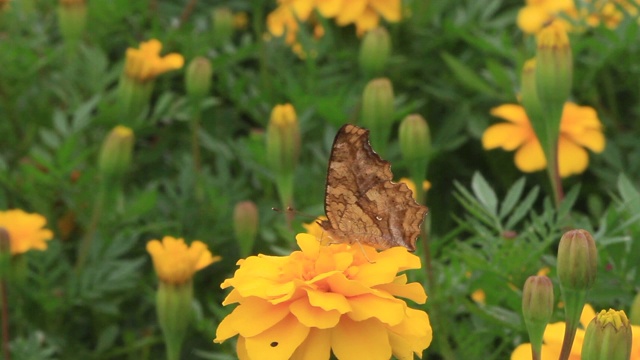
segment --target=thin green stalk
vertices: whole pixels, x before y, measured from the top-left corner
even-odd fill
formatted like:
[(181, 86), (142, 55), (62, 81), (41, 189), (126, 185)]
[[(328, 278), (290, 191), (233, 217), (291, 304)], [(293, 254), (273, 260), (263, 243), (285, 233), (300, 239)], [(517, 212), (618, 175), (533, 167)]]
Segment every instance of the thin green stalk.
[(81, 240), (78, 250), (78, 255), (76, 265), (76, 271), (81, 271), (87, 260), (95, 234), (96, 230), (104, 209), (107, 190), (102, 180), (96, 197), (90, 222), (86, 232)]
[(585, 302), (587, 291), (580, 291), (565, 289), (561, 288), (561, 289), (565, 303), (565, 309), (566, 325), (561, 352), (559, 360), (567, 360), (569, 358), (576, 333), (580, 322), (580, 318)]
[(2, 347), (3, 359), (10, 360), (11, 358), (9, 350), (9, 341), (10, 337), (9, 328), (9, 321), (8, 300), (6, 284), (6, 281), (4, 277), (0, 281), (0, 292), (2, 320)]

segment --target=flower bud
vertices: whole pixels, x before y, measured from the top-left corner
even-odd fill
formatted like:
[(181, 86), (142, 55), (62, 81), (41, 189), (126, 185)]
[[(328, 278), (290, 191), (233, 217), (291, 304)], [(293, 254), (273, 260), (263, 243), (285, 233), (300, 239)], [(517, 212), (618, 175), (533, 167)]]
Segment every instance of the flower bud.
[(624, 311), (617, 311), (610, 308), (608, 311), (602, 310), (589, 324), (586, 329), (581, 355), (583, 360), (629, 360), (631, 355), (632, 332), (630, 323)]
[(212, 10), (213, 45), (223, 45), (229, 41), (233, 35), (235, 20), (232, 12), (229, 8), (225, 7), (218, 7)]
[(275, 178), (282, 204), (285, 207), (293, 205), (293, 179), (294, 171), (298, 161), (301, 144), (301, 139), (300, 130), (295, 110), (291, 104), (276, 105), (272, 111), (267, 131), (266, 143), (266, 154), (269, 165), (274, 173)]
[(557, 260), (557, 273), (562, 287), (571, 290), (587, 290), (592, 287), (595, 281), (597, 266), (597, 256), (595, 242), (590, 233), (585, 230), (579, 229), (566, 232), (562, 237), (559, 244)]
[(239, 242), (241, 253), (241, 257), (246, 257), (250, 255), (257, 234), (259, 222), (258, 217), (258, 210), (255, 204), (250, 201), (244, 201), (237, 203), (234, 209), (234, 230), (236, 238)]
[(416, 161), (422, 163), (425, 168), (431, 148), (431, 141), (429, 128), (425, 119), (420, 114), (411, 114), (404, 118), (399, 127), (399, 140), (401, 152), (404, 158), (408, 161), (412, 162)]
[[(530, 120), (530, 121), (538, 139), (542, 142), (546, 141), (546, 128), (545, 117), (537, 94), (535, 72), (536, 74), (536, 62), (535, 58), (526, 61), (523, 67), (521, 78), (521, 102), (525, 109), (527, 116)], [(544, 149), (546, 144), (542, 144)]]
[(567, 100), (571, 91), (573, 67), (572, 60), (572, 54), (568, 36), (564, 26), (558, 21), (554, 21), (541, 30), (537, 36), (536, 67), (535, 79), (537, 92), (540, 103), (546, 108), (551, 109), (548, 116), (552, 114), (553, 120), (559, 124), (564, 104)]
[(132, 152), (134, 140), (134, 135), (132, 130), (127, 127), (118, 125), (108, 134), (103, 143), (99, 155), (98, 164), (100, 172), (108, 181), (119, 180), (125, 173), (131, 161)]
[(60, 0), (58, 10), (58, 20), (60, 32), (65, 41), (70, 44), (76, 43), (81, 37), (85, 29), (87, 14), (87, 6), (85, 0)]
[(551, 318), (554, 307), (554, 300), (553, 285), (550, 279), (546, 276), (530, 276), (524, 284), (523, 295), (522, 309), (525, 321), (527, 324), (531, 323), (542, 324), (546, 325)]
[(384, 68), (390, 55), (391, 47), (389, 32), (384, 27), (378, 27), (367, 32), (362, 41), (359, 53), (359, 65), (365, 74), (379, 74)]
[(187, 67), (185, 79), (187, 94), (194, 98), (202, 98), (209, 93), (211, 86), (212, 69), (211, 62), (206, 57), (195, 57), (190, 63), (188, 67)]
[(364, 89), (362, 103), (362, 123), (366, 128), (370, 129), (370, 134), (372, 146), (379, 154), (386, 154), (386, 148), (394, 118), (394, 96), (392, 84), (388, 78), (377, 78), (369, 82)]

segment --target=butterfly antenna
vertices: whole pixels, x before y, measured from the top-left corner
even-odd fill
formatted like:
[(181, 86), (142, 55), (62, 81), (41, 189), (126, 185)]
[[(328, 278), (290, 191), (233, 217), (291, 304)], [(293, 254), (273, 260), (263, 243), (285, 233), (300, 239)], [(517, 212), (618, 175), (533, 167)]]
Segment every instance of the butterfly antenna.
[(316, 219), (317, 217), (318, 216), (314, 216), (304, 213), (300, 212), (289, 206), (287, 206), (285, 210), (279, 209), (281, 208), (272, 207), (272, 211), (274, 211), (280, 213), (284, 213), (295, 216), (301, 216), (310, 219)]

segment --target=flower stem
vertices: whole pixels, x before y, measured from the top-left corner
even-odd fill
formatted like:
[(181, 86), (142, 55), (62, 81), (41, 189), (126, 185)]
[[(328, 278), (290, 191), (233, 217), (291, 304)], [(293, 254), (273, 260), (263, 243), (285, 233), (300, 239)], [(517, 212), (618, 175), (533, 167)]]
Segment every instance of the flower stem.
[(98, 223), (102, 215), (106, 196), (106, 187), (103, 182), (100, 186), (100, 188), (96, 197), (93, 210), (88, 228), (81, 241), (78, 248), (78, 253), (76, 265), (76, 271), (81, 271), (85, 264), (89, 254)]
[(583, 290), (572, 290), (561, 287), (562, 294), (565, 302), (565, 318), (566, 324), (562, 347), (559, 360), (567, 360), (569, 358), (577, 329), (580, 322), (580, 316), (583, 309), (587, 291)]

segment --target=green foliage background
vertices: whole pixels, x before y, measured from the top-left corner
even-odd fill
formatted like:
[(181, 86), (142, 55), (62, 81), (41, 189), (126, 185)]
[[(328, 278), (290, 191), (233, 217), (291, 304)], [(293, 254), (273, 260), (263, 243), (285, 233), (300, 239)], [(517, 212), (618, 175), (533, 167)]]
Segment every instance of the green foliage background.
[[(265, 40), (265, 19), (275, 1), (199, 1), (186, 21), (179, 22), (185, 1), (90, 1), (86, 32), (77, 48), (66, 48), (58, 31), (55, 0), (14, 2), (13, 10), (0, 16), (0, 209), (20, 208), (45, 215), (56, 235), (45, 252), (32, 251), (17, 260), (19, 284), (9, 288), (13, 354), (15, 359), (151, 359), (163, 356), (164, 348), (155, 315), (154, 299), (157, 282), (145, 244), (166, 235), (202, 240), (224, 260), (195, 274), (195, 317), (182, 357), (186, 359), (234, 359), (234, 343), (212, 344), (217, 324), (230, 310), (220, 306), (225, 294), (218, 285), (233, 273), (240, 252), (233, 231), (233, 208), (238, 201), (251, 200), (259, 207), (260, 227), (253, 253), (286, 254), (294, 248), (293, 236), (312, 218), (296, 217), (293, 230), (287, 227), (283, 214), (270, 210), (279, 205), (272, 171), (266, 166), (264, 133), (272, 106), (290, 101), (296, 108), (302, 131), (302, 153), (295, 179), (295, 208), (300, 214), (322, 215), (327, 161), (333, 137), (343, 123), (359, 123), (361, 93), (368, 80), (357, 64), (360, 40), (352, 27), (340, 28), (326, 21), (324, 38), (314, 41), (306, 29), (299, 36), (304, 46), (314, 47), (317, 57), (298, 58), (280, 39)], [(520, 290), (525, 279), (547, 265), (554, 280), (555, 248), (562, 232), (570, 228), (585, 228), (595, 235), (599, 252), (599, 279), (588, 300), (597, 309), (613, 307), (627, 311), (640, 286), (637, 258), (640, 253), (640, 141), (640, 87), (640, 35), (637, 18), (627, 17), (614, 30), (601, 26), (571, 36), (575, 71), (572, 100), (596, 108), (608, 141), (603, 154), (591, 154), (588, 172), (563, 180), (568, 198), (555, 210), (543, 172), (523, 176), (513, 165), (513, 153), (483, 150), (479, 138), (493, 121), (488, 109), (503, 103), (516, 103), (521, 65), (536, 52), (534, 39), (521, 33), (514, 23), (521, 1), (413, 1), (403, 2), (411, 16), (397, 24), (388, 24), (394, 49), (383, 75), (392, 81), (396, 98), (396, 121), (414, 112), (427, 118), (434, 141), (427, 179), (433, 184), (427, 195), (433, 282), (418, 270), (409, 277), (426, 284), (429, 299), (424, 307), (433, 320), (434, 341), (424, 354), (430, 358), (502, 359), (527, 338), (520, 312)], [(188, 62), (197, 55), (211, 59), (214, 71), (213, 90), (206, 100), (199, 137), (202, 148), (202, 194), (195, 191), (188, 104), (183, 81), (184, 69), (159, 76), (144, 125), (135, 129), (136, 140), (132, 166), (122, 190), (100, 219), (87, 267), (81, 273), (74, 270), (76, 248), (90, 221), (97, 175), (96, 160), (101, 142), (110, 129), (131, 120), (113, 117), (116, 85), (123, 68), (125, 49), (154, 37), (164, 44), (163, 53), (180, 52)], [(217, 42), (211, 26), (212, 7), (224, 5), (248, 13), (248, 28), (236, 31), (229, 42)], [(396, 125), (387, 156), (396, 177), (409, 176), (400, 156)], [(486, 292), (486, 305), (473, 302), (469, 295), (478, 288)], [(69, 235), (60, 232), (64, 218), (74, 224)]]

